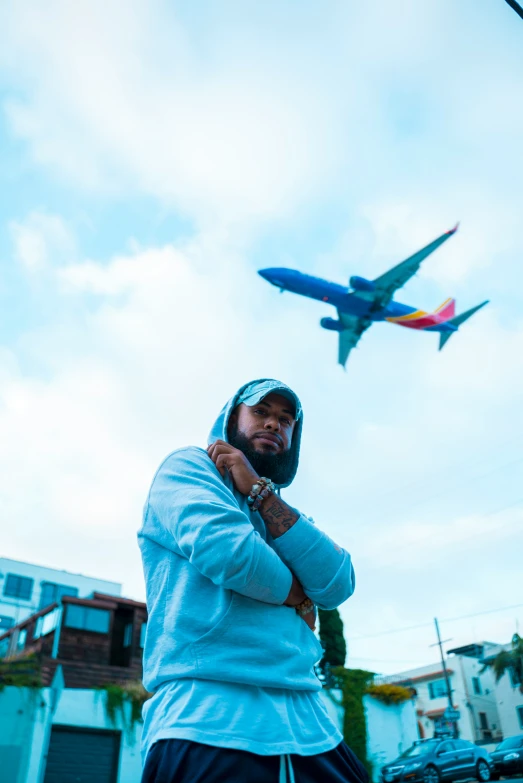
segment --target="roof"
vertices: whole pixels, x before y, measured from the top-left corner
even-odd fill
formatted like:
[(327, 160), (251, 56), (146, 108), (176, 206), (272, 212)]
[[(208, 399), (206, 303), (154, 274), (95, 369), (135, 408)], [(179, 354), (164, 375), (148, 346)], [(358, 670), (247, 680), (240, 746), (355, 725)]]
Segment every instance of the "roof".
[(482, 658), (485, 652), (485, 648), (494, 648), (498, 646), (497, 644), (490, 642), (484, 641), (466, 645), (448, 650), (447, 649), (447, 654), (461, 655), (465, 657), (469, 657), (478, 659)]
[(4, 561), (15, 564), (21, 565), (25, 565), (36, 568), (40, 568), (44, 570), (49, 570), (74, 576), (79, 576), (94, 581), (110, 584), (121, 588), (121, 583), (101, 577), (88, 575), (78, 572), (72, 572), (65, 569), (62, 569), (51, 566), (34, 563), (27, 561), (22, 561), (6, 557), (0, 557), (0, 561)]
[[(407, 683), (407, 684), (418, 681), (427, 681), (432, 680), (436, 678), (440, 678), (445, 676), (444, 670), (440, 670), (411, 677), (404, 677), (400, 679), (394, 679), (394, 684), (400, 684)], [(451, 669), (447, 668), (447, 674), (452, 674), (455, 672)]]
[[(98, 592), (93, 592), (92, 597), (83, 597), (64, 595), (61, 599), (63, 604), (72, 604), (104, 609), (115, 610), (120, 606), (127, 606), (131, 608), (146, 609), (146, 603)], [(0, 633), (0, 640), (5, 638), (11, 636), (14, 631), (27, 625), (36, 619), (49, 613), (60, 605), (55, 602), (32, 614), (10, 628), (3, 633)]]

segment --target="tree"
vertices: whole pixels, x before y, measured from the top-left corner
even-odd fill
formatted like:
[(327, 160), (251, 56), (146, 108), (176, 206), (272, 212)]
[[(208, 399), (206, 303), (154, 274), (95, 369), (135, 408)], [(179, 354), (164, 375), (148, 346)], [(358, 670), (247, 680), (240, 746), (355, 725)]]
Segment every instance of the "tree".
[(344, 667), (347, 653), (346, 644), (343, 633), (343, 622), (337, 609), (331, 610), (325, 610), (319, 609), (318, 613), (320, 626), (319, 631), (320, 641), (324, 651), (323, 656), (319, 664), (320, 671), (327, 682), (330, 681), (330, 672), (333, 667)]
[(501, 679), (506, 672), (511, 672), (513, 683), (519, 685), (520, 692), (523, 693), (523, 638), (516, 633), (512, 638), (510, 650), (503, 650), (491, 660), (485, 662), (485, 668), (490, 667), (493, 671), (497, 683)]

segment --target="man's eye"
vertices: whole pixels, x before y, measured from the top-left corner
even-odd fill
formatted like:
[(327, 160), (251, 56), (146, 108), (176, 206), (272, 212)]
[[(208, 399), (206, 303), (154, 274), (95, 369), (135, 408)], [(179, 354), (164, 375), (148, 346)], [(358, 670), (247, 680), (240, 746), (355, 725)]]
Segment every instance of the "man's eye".
[(265, 414), (265, 410), (263, 409), (257, 409), (253, 412), (257, 415), (263, 415)]
[(285, 418), (281, 419), (282, 423), (286, 425), (286, 426), (290, 426), (291, 423), (289, 419)]

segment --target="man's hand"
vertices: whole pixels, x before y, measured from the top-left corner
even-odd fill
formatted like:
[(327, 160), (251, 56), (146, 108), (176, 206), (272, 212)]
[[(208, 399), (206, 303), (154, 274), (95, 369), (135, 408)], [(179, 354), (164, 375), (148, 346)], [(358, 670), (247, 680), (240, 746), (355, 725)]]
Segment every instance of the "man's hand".
[[(222, 440), (217, 440), (207, 448), (207, 452), (222, 476), (226, 475), (224, 470), (228, 470), (236, 488), (241, 494), (247, 496), (259, 477), (243, 453)], [(293, 607), (305, 600), (306, 596), (300, 583), (294, 575), (290, 591), (284, 604), (288, 606)], [(311, 630), (315, 631), (316, 609), (301, 617)], [(280, 535), (299, 518), (295, 513), (291, 512), (293, 517), (292, 522), (286, 526), (281, 532), (273, 533), (274, 538)], [(273, 499), (279, 501), (278, 508), (281, 504), (288, 508), (278, 497)]]
[(259, 478), (258, 474), (254, 470), (252, 466), (243, 453), (222, 440), (217, 440), (207, 448), (207, 452), (223, 478), (226, 469), (229, 471), (235, 487), (243, 496), (248, 496), (253, 486)]
[[(293, 575), (293, 578), (289, 594), (284, 602), (284, 605), (294, 607), (304, 601), (307, 597), (299, 580)], [(312, 631), (315, 631), (316, 615), (316, 607), (314, 610), (306, 614), (301, 616)]]

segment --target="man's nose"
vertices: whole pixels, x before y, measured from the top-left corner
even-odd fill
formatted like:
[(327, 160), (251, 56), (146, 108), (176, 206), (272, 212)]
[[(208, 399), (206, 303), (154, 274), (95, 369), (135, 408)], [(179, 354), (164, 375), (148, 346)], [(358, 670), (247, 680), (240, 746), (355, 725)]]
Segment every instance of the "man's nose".
[(278, 418), (276, 417), (268, 417), (265, 423), (265, 428), (277, 431), (279, 431), (280, 427), (280, 423)]

